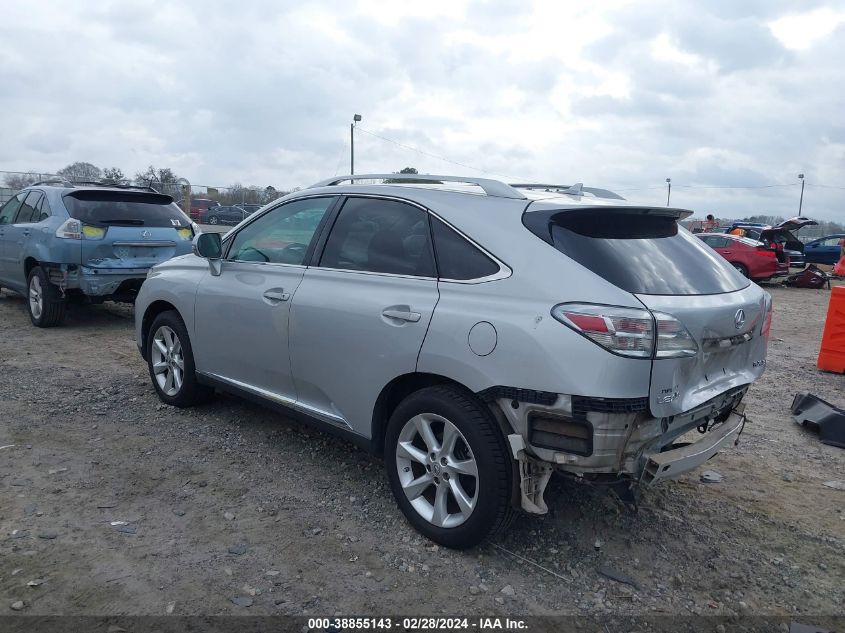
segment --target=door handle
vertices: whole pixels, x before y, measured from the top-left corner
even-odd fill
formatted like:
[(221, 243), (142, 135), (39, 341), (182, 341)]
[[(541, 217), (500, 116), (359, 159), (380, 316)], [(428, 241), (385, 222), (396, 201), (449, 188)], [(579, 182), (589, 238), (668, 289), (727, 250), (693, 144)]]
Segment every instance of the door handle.
[(288, 301), (290, 297), (290, 293), (287, 293), (280, 289), (281, 290), (269, 290), (264, 292), (263, 297), (268, 300), (274, 302), (281, 302)]
[(417, 322), (421, 319), (421, 314), (417, 312), (399, 310), (389, 309), (385, 309), (382, 313), (382, 315), (388, 318), (411, 322)]
[(24, 237), (28, 237), (30, 234), (30, 229), (25, 229), (22, 234), (23, 234)]

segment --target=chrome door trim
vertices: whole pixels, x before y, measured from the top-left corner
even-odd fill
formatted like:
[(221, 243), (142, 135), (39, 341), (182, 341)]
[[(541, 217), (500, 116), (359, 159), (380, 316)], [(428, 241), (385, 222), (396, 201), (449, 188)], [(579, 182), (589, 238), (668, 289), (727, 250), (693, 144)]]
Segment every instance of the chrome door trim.
[(295, 400), (286, 396), (240, 381), (217, 374), (209, 372), (204, 372), (198, 371), (197, 373), (222, 382), (226, 383), (267, 399), (271, 400), (284, 405), (292, 407), (295, 405)]
[(316, 407), (302, 403), (281, 394), (214, 373), (197, 371), (197, 373), (210, 378), (233, 386), (258, 396), (278, 403), (315, 417), (329, 424), (350, 430), (353, 428), (343, 417)]

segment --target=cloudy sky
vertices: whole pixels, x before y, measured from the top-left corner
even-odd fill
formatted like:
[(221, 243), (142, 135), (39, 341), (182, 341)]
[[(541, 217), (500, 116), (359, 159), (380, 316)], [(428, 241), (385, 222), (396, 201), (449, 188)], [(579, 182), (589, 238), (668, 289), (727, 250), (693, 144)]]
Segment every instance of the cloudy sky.
[(349, 124), (355, 112), (364, 115), (356, 136), (356, 172), (384, 172), (415, 165), (421, 172), (488, 176), (525, 181), (579, 182), (612, 188), (633, 200), (665, 204), (667, 176), (672, 178), (672, 203), (731, 218), (756, 213), (795, 215), (799, 197), (798, 172), (806, 175), (804, 214), (845, 221), (845, 1), (738, 0), (564, 2), (560, 0), (475, 0), (283, 2), (279, 0), (57, 1), (5, 1), (0, 34), (0, 170), (55, 170), (75, 160), (120, 167), (130, 175), (150, 164), (170, 167), (196, 184), (225, 185), (236, 182), (290, 188), (349, 171)]

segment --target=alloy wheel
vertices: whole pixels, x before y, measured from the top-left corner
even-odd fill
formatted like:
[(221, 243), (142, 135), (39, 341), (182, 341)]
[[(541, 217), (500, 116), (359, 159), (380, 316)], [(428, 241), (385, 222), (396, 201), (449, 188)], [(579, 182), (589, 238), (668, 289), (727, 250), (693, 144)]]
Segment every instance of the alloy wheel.
[(467, 521), (477, 505), (479, 488), (478, 466), (467, 441), (458, 428), (446, 418), (432, 413), (425, 413), (412, 417), (403, 427), (396, 446), (396, 463), (401, 487), (416, 512), (427, 521), (440, 528), (453, 528)]
[(182, 387), (184, 376), (184, 360), (181, 343), (175, 331), (168, 326), (163, 325), (154, 333), (151, 351), (151, 362), (156, 381), (161, 391), (171, 397), (177, 395)]
[(29, 300), (30, 308), (33, 318), (37, 320), (41, 317), (44, 307), (44, 302), (43, 291), (40, 279), (37, 275), (33, 275), (30, 281), (29, 292)]

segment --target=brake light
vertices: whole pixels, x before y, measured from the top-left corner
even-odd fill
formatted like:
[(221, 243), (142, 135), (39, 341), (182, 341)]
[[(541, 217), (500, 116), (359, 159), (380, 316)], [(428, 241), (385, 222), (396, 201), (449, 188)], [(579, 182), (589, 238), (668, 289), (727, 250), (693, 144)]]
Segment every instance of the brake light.
[(624, 356), (639, 358), (664, 358), (690, 356), (697, 354), (698, 348), (693, 338), (682, 324), (671, 315), (639, 309), (587, 304), (577, 304), (572, 303), (555, 306), (552, 310), (552, 317), (578, 332), (609, 351)]
[(769, 335), (771, 327), (773, 314), (773, 303), (771, 297), (767, 295), (767, 309), (766, 314), (761, 330), (761, 335), (765, 337)]
[(759, 246), (757, 252), (759, 255), (763, 255), (769, 257), (778, 257), (775, 251), (763, 246)]
[(69, 218), (56, 229), (55, 236), (64, 239), (77, 239), (100, 240), (106, 236), (107, 229), (85, 224), (77, 219)]

